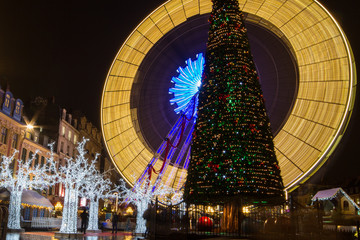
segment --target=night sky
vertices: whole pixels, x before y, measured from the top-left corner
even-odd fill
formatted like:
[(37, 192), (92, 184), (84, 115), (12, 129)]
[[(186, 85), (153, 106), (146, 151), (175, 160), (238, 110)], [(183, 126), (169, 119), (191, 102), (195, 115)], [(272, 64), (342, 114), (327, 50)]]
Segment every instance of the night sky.
[[(150, 13), (165, 0), (140, 0), (130, 1), (126, 0), (84, 1), (80, 0), (68, 1), (2, 1), (0, 3), (0, 85), (4, 89), (9, 85), (14, 97), (24, 101), (35, 96), (54, 96), (59, 104), (69, 109), (81, 109), (92, 122), (100, 127), (100, 101), (103, 85), (110, 66), (117, 52), (127, 37), (137, 25)], [(334, 154), (317, 175), (315, 181), (323, 181), (327, 183), (344, 183), (344, 176), (360, 176), (360, 125), (359, 90), (357, 95), (354, 113), (342, 142)], [(360, 22), (355, 0), (336, 1), (332, 0), (321, 1), (338, 21), (346, 33), (354, 52), (356, 60), (360, 58), (359, 48), (360, 44)]]

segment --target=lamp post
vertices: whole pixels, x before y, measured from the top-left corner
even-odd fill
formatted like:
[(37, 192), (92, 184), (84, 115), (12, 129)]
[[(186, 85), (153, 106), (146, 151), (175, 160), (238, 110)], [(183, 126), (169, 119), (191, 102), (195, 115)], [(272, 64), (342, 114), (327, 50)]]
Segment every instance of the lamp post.
[(113, 193), (116, 195), (115, 204), (115, 211), (117, 214), (118, 210), (118, 192)]

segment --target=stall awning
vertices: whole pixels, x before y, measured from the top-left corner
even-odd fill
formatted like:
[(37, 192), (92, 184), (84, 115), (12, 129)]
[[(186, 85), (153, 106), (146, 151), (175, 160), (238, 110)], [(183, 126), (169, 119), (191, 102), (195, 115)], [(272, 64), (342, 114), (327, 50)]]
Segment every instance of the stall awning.
[(31, 190), (24, 190), (22, 196), (22, 203), (36, 206), (49, 208), (53, 208), (53, 206), (49, 200), (35, 191)]
[(336, 197), (338, 194), (343, 192), (344, 191), (340, 188), (331, 188), (333, 189), (328, 189), (319, 191), (316, 193), (312, 199), (312, 201), (321, 200), (321, 201), (326, 200), (330, 200)]
[(360, 210), (360, 208), (351, 198), (343, 189), (339, 187), (339, 188), (326, 189), (326, 190), (319, 191), (315, 194), (311, 200), (314, 201), (320, 200), (319, 201), (331, 200), (339, 196), (343, 196), (347, 198), (352, 205), (358, 210)]

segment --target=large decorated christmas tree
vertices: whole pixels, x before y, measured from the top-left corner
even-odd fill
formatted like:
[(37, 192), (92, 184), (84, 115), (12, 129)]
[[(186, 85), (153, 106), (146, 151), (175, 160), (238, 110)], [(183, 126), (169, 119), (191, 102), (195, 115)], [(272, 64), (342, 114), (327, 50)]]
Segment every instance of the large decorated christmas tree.
[(205, 66), (199, 94), (198, 115), (191, 153), (191, 158), (185, 190), (185, 199), (190, 203), (222, 203), (235, 198), (259, 200), (283, 199), (283, 186), (278, 163), (274, 150), (273, 138), (268, 117), (266, 113), (262, 91), (259, 82), (259, 78), (252, 57), (242, 14), (237, 0), (213, 0), (213, 9), (209, 18), (210, 26), (207, 49), (205, 56)]

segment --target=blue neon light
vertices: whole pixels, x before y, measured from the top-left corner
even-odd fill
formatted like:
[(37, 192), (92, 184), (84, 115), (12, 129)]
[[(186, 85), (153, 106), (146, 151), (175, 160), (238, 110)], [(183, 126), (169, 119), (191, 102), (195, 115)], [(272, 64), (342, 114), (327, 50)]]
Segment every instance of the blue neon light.
[(173, 110), (178, 114), (184, 111), (186, 107), (189, 103), (192, 98), (199, 90), (201, 83), (202, 72), (203, 72), (205, 60), (202, 53), (196, 54), (196, 60), (189, 59), (184, 62), (188, 65), (184, 68), (180, 67), (176, 71), (180, 74), (176, 77), (172, 78), (171, 82), (175, 84), (175, 86), (169, 89), (169, 93), (174, 96), (170, 101), (170, 105), (176, 104), (177, 107)]

